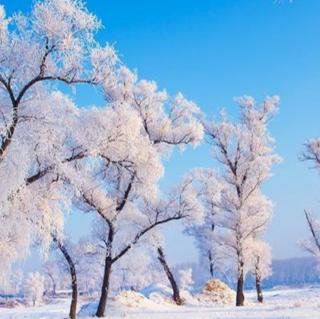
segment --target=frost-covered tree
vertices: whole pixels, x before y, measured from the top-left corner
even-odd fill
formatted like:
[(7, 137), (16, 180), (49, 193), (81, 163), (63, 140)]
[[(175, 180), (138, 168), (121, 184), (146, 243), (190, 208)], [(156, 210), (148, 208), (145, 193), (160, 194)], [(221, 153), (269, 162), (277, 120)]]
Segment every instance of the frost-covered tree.
[(309, 212), (305, 209), (305, 216), (308, 227), (310, 234), (311, 235), (309, 239), (304, 240), (300, 243), (302, 248), (318, 259), (320, 258), (320, 223), (319, 219), (314, 216)]
[(23, 274), (22, 270), (16, 269), (14, 273), (13, 272), (10, 278), (10, 285), (12, 288), (12, 292), (17, 295), (21, 292), (23, 279)]
[(23, 288), (22, 284), (23, 282), (23, 278), (24, 276), (22, 271), (18, 265), (17, 264), (14, 270), (11, 274), (9, 278), (1, 287), (1, 294), (6, 295), (19, 295)]
[(113, 289), (124, 290), (128, 290), (139, 291), (153, 283), (152, 273), (153, 272), (149, 270), (152, 268), (152, 259), (147, 250), (143, 247), (143, 243), (141, 243), (140, 247), (138, 246), (133, 249), (129, 252), (115, 264), (113, 275), (113, 280), (111, 283)]
[(173, 291), (172, 298), (176, 305), (182, 305), (183, 301), (180, 295), (180, 291), (177, 280), (176, 279), (167, 261), (163, 248), (159, 245), (157, 248), (158, 259), (163, 268), (163, 270), (167, 277)]
[(186, 290), (190, 290), (194, 282), (192, 278), (192, 268), (187, 268), (189, 269), (182, 269), (179, 271), (179, 275), (180, 285), (181, 289)]
[[(162, 269), (160, 271), (161, 274), (165, 274), (166, 279), (164, 282), (169, 283), (172, 289), (172, 298), (176, 305), (183, 305), (183, 300), (181, 297), (180, 292), (179, 281), (176, 279), (180, 279), (180, 275), (176, 274), (174, 270), (170, 265), (166, 256), (165, 251), (165, 241), (161, 233), (153, 233), (151, 238), (148, 244), (152, 246), (154, 251), (156, 254), (156, 258), (161, 266)], [(196, 190), (193, 186), (192, 176), (188, 176), (185, 180), (187, 182), (185, 185), (186, 189), (191, 188), (195, 202), (194, 208), (198, 210), (203, 208), (197, 201), (197, 194)], [(191, 225), (195, 225), (200, 223), (199, 217), (195, 219), (187, 220), (187, 227), (191, 227)], [(180, 205), (181, 196), (177, 196), (175, 200), (177, 201), (177, 205)], [(180, 191), (185, 192), (184, 187)], [(203, 220), (200, 221), (203, 222)]]
[(37, 272), (33, 273), (29, 273), (25, 283), (24, 289), (24, 293), (25, 299), (27, 303), (30, 303), (34, 306), (41, 303), (44, 292), (44, 276)]
[(320, 168), (320, 138), (315, 138), (317, 139), (311, 139), (305, 142), (304, 146), (305, 148), (302, 154), (301, 159), (307, 161), (309, 161), (313, 163), (315, 168), (318, 169)]
[(262, 303), (263, 301), (262, 285), (262, 281), (268, 277), (271, 276), (272, 272), (271, 266), (272, 262), (271, 248), (269, 244), (261, 240), (257, 239), (252, 239), (252, 242), (250, 246), (251, 250), (249, 253), (249, 261), (251, 272), (255, 278), (256, 289), (257, 293), (257, 298), (258, 302)]
[(6, 19), (4, 8), (1, 6), (1, 57), (0, 77), (1, 91), (1, 131), (0, 160), (2, 161), (6, 155), (9, 146), (15, 138), (15, 133), (20, 124), (32, 121), (32, 108), (33, 102), (38, 100), (42, 91), (49, 89), (45, 86), (51, 81), (60, 81), (67, 84), (88, 83), (96, 83), (97, 79), (91, 69), (87, 70), (84, 66), (88, 62), (92, 64), (92, 51), (95, 47), (93, 35), (100, 25), (99, 21), (85, 9), (81, 1), (61, 0), (55, 1), (48, 0), (35, 2), (30, 16), (24, 16), (20, 13)]
[[(158, 90), (154, 82), (137, 79), (136, 75), (120, 64), (114, 50), (109, 47), (100, 47), (94, 40), (94, 34), (100, 25), (97, 19), (86, 10), (82, 1), (64, 0), (35, 1), (33, 11), (27, 17), (19, 14), (8, 20), (1, 9), (1, 38), (3, 67), (0, 71), (3, 97), (2, 116), (3, 127), (1, 131), (2, 145), (0, 169), (3, 188), (0, 193), (1, 217), (6, 227), (0, 230), (0, 247), (4, 265), (17, 258), (25, 256), (32, 241), (39, 238), (45, 247), (49, 247), (52, 232), (58, 238), (62, 238), (65, 211), (69, 210), (74, 203), (83, 210), (94, 212), (106, 228), (106, 253), (103, 285), (97, 315), (103, 316), (106, 304), (111, 265), (123, 256), (144, 236), (159, 225), (185, 217), (193, 203), (189, 194), (181, 203), (189, 203), (177, 211), (172, 203), (165, 204), (167, 209), (154, 208), (152, 201), (157, 199), (157, 183), (163, 172), (162, 159), (176, 146), (182, 148), (189, 144), (196, 145), (202, 139), (203, 129), (198, 119), (199, 108), (180, 94), (171, 99), (165, 91)], [(100, 85), (107, 100), (105, 107), (80, 109), (60, 92), (54, 92), (51, 85), (54, 81), (67, 85), (81, 83)]]
[(76, 260), (78, 279), (79, 290), (83, 294), (85, 293), (91, 296), (91, 295), (95, 294), (96, 295), (100, 288), (103, 276), (103, 260), (104, 260), (101, 247), (97, 247), (97, 243), (90, 238), (82, 238), (77, 244), (78, 246)]
[[(80, 127), (85, 134), (85, 140), (83, 146), (86, 150), (87, 156), (78, 159), (61, 166), (61, 179), (73, 186), (77, 207), (88, 212), (94, 212), (105, 229), (105, 242), (106, 252), (104, 277), (99, 306), (97, 315), (102, 316), (105, 310), (111, 268), (112, 264), (124, 255), (147, 233), (159, 225), (184, 217), (185, 209), (190, 209), (186, 206), (182, 209), (177, 210), (173, 209), (176, 204), (166, 204), (167, 211), (159, 208), (158, 214), (152, 206), (152, 202), (157, 199), (157, 183), (163, 172), (162, 160), (175, 145), (182, 148), (189, 144), (195, 145), (199, 143), (203, 134), (202, 124), (197, 119), (199, 111), (195, 104), (187, 100), (179, 93), (172, 101), (164, 91), (158, 91), (154, 82), (143, 81), (137, 81), (136, 76), (123, 66), (117, 73), (118, 78), (113, 87), (108, 87), (108, 103), (106, 108), (90, 110), (85, 114), (86, 122)], [(186, 204), (191, 199), (189, 190), (189, 198), (183, 199)]]
[(219, 180), (218, 174), (213, 169), (196, 169), (191, 174), (195, 188), (197, 189), (199, 201), (202, 203), (205, 215), (203, 224), (197, 225), (192, 225), (185, 229), (185, 233), (193, 237), (200, 254), (200, 264), (209, 271), (211, 277), (213, 278), (215, 274), (219, 272), (221, 268), (225, 254), (222, 244), (218, 242), (217, 235), (217, 228), (220, 212), (219, 203), (221, 196), (221, 186), (222, 184)]
[(267, 226), (272, 210), (272, 204), (261, 191), (261, 185), (270, 175), (270, 171), (273, 165), (279, 161), (279, 157), (273, 153), (273, 141), (267, 130), (267, 124), (276, 111), (279, 101), (279, 97), (267, 97), (261, 107), (257, 107), (253, 98), (245, 96), (236, 100), (240, 107), (240, 122), (231, 122), (223, 112), (220, 122), (212, 121), (205, 124), (206, 133), (213, 148), (214, 156), (221, 168), (221, 176), (222, 190), (221, 199), (217, 204), (222, 213), (219, 223), (223, 230), (219, 240), (229, 251), (231, 256), (235, 261), (237, 277), (237, 292), (236, 305), (241, 306), (244, 302), (243, 290), (245, 277), (246, 256), (250, 250), (250, 239), (259, 235)]
[[(81, 240), (76, 243), (72, 243), (65, 239), (57, 237), (54, 235), (52, 235), (53, 239), (53, 248), (57, 249), (60, 253), (60, 258), (58, 261), (61, 271), (67, 273), (69, 277), (69, 280), (72, 293), (69, 314), (69, 318), (74, 319), (76, 318), (77, 311), (77, 307), (79, 288), (79, 269), (81, 269), (81, 262), (84, 258), (84, 256), (89, 256), (94, 252), (94, 248), (90, 242), (83, 240)], [(91, 272), (94, 269), (91, 264)], [(81, 273), (85, 276), (87, 275)]]
[[(87, 204), (82, 208), (98, 213), (99, 221), (95, 226), (95, 231), (100, 241), (104, 246), (104, 271), (100, 303), (97, 312), (97, 316), (103, 316), (105, 309), (110, 283), (110, 278), (113, 267), (113, 265), (126, 255), (135, 245), (139, 243), (154, 231), (159, 226), (175, 220), (194, 220), (201, 219), (202, 215), (202, 211), (198, 207), (195, 193), (192, 188), (192, 183), (186, 180), (170, 194), (167, 200), (159, 200), (152, 202), (146, 200), (135, 202), (137, 198), (133, 198), (126, 204), (127, 208), (120, 211), (110, 209), (110, 202), (105, 200), (105, 194), (98, 203), (97, 189), (90, 193), (82, 193), (81, 197), (83, 201), (82, 205)], [(101, 206), (107, 202), (108, 206)]]
[(70, 279), (72, 292), (70, 308), (69, 313), (69, 318), (71, 319), (75, 319), (76, 317), (77, 311), (78, 289), (78, 282), (77, 275), (76, 264), (71, 252), (70, 251), (75, 249), (75, 248), (58, 238), (53, 236), (53, 241), (61, 253), (64, 259), (64, 261), (70, 275)]
[[(190, 228), (203, 223), (203, 218), (200, 217), (203, 215), (203, 209), (198, 200), (198, 194), (197, 190), (194, 186), (194, 176), (189, 174), (184, 180), (178, 191), (177, 196), (169, 198), (169, 205), (175, 204), (178, 209), (184, 209), (185, 204), (182, 196), (188, 196), (189, 200), (192, 199), (192, 206), (195, 211), (188, 214), (194, 214), (194, 218), (185, 220), (183, 224), (189, 229)], [(153, 238), (153, 245), (156, 249), (157, 253), (157, 258), (160, 263), (172, 289), (173, 294), (172, 295), (173, 301), (178, 305), (182, 305), (183, 301), (180, 295), (180, 291), (177, 279), (176, 280), (175, 275), (168, 263), (164, 250), (164, 243), (162, 238), (158, 235)], [(189, 197), (190, 195), (193, 197)]]
[[(302, 248), (314, 256), (319, 260), (320, 252), (320, 223), (319, 219), (306, 210), (304, 212), (308, 228), (311, 235), (309, 239), (300, 242)], [(311, 162), (318, 171), (320, 168), (320, 138), (310, 139), (310, 140), (306, 141), (304, 150), (301, 157), (302, 160)]]
[[(2, 264), (4, 268), (2, 276), (6, 277), (8, 269), (14, 260), (25, 257), (29, 250), (31, 242), (36, 241), (40, 242), (45, 250), (49, 247), (51, 240), (50, 232), (53, 229), (61, 231), (63, 227), (63, 214), (61, 209), (68, 201), (60, 201), (63, 197), (66, 190), (61, 183), (45, 184), (47, 183), (40, 183), (31, 187), (21, 187), (9, 200), (1, 202), (3, 211), (1, 217), (5, 225), (0, 230)], [(49, 181), (52, 176), (45, 181)]]
[[(30, 212), (39, 211), (39, 206), (47, 205), (45, 182), (39, 183), (49, 172), (54, 174), (60, 164), (84, 156), (81, 143), (76, 145), (71, 133), (77, 125), (73, 120), (77, 117), (76, 110), (60, 93), (56, 92), (58, 83), (68, 86), (84, 83), (91, 85), (107, 86), (109, 81), (114, 82), (112, 74), (118, 59), (110, 46), (102, 47), (94, 40), (94, 35), (101, 25), (97, 18), (87, 11), (82, 1), (66, 0), (46, 0), (35, 2), (30, 14), (18, 13), (6, 18), (4, 7), (0, 6), (0, 98), (0, 176), (1, 180), (0, 199), (2, 224), (7, 226), (0, 229), (0, 253), (2, 257), (2, 270), (1, 275), (5, 277), (6, 272), (13, 260), (24, 257), (37, 230), (41, 219), (48, 227), (52, 221), (57, 220), (61, 225), (61, 218), (42, 217), (34, 224), (30, 219), (37, 219)], [(50, 238), (50, 230), (36, 234), (40, 236), (46, 234), (46, 239)], [(53, 229), (58, 226), (52, 223)], [(42, 209), (44, 215), (48, 212)]]
[(59, 279), (61, 275), (58, 264), (56, 261), (52, 260), (48, 260), (44, 263), (43, 267), (43, 271), (45, 278), (45, 282), (46, 294), (51, 293), (52, 296), (55, 297), (57, 291)]

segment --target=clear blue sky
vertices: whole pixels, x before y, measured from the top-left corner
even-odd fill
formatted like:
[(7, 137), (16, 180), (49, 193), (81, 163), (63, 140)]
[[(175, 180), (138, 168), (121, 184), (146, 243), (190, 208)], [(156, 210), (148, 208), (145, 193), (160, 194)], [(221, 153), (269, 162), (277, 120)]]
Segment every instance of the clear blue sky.
[[(281, 98), (281, 110), (270, 126), (271, 132), (276, 139), (277, 151), (285, 160), (274, 171), (274, 175), (265, 186), (266, 193), (276, 204), (273, 221), (267, 234), (267, 238), (273, 246), (274, 257), (279, 258), (300, 255), (301, 251), (297, 246), (297, 241), (307, 235), (303, 214), (303, 208), (313, 208), (320, 211), (320, 177), (317, 172), (308, 168), (309, 164), (299, 162), (298, 157), (305, 139), (309, 137), (320, 136), (320, 0), (296, 0), (291, 3), (284, 0), (279, 3), (273, 0), (205, 0), (199, 1), (165, 0), (151, 1), (87, 0), (88, 8), (98, 15), (106, 27), (98, 36), (101, 41), (114, 43), (123, 61), (132, 68), (137, 69), (140, 77), (156, 80), (161, 88), (165, 88), (171, 93), (180, 91), (193, 100), (209, 115), (213, 115), (222, 107), (233, 113), (235, 109), (233, 97), (245, 94), (252, 95), (261, 101), (266, 95), (278, 94)], [(194, 151), (190, 150), (182, 154), (176, 153), (167, 165), (166, 175), (161, 184), (163, 189), (178, 181), (183, 174), (193, 167), (214, 165), (207, 146), (203, 146)], [(168, 251), (172, 261), (196, 259), (196, 253), (189, 239), (186, 243), (184, 238), (176, 233), (177, 225), (167, 232), (170, 239), (175, 238), (174, 244)], [(23, 11), (30, 7), (32, 1), (3, 0), (8, 12), (18, 9)], [(84, 104), (91, 103), (85, 91), (80, 91), (79, 103)]]

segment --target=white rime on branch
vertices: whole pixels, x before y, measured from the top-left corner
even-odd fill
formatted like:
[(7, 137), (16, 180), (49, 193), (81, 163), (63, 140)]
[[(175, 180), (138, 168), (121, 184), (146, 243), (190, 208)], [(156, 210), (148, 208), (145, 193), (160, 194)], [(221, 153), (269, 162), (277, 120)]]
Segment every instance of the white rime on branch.
[(262, 235), (268, 224), (272, 211), (272, 202), (261, 192), (261, 187), (264, 181), (269, 177), (272, 166), (281, 159), (274, 154), (273, 141), (267, 130), (267, 124), (277, 110), (279, 100), (277, 96), (266, 98), (262, 105), (258, 107), (252, 97), (245, 96), (236, 99), (240, 109), (240, 117), (238, 122), (231, 121), (223, 111), (219, 121), (204, 121), (205, 131), (212, 148), (214, 157), (218, 164), (219, 171), (199, 169), (195, 172), (196, 176), (199, 198), (203, 204), (205, 212), (205, 223), (199, 227), (193, 226), (185, 231), (195, 237), (201, 252), (202, 259), (206, 260), (212, 277), (216, 270), (220, 268), (226, 259), (233, 260), (234, 270), (237, 275), (237, 305), (243, 305), (244, 301), (243, 289), (246, 272), (250, 270), (250, 256), (253, 242), (255, 246), (260, 242), (252, 240)]

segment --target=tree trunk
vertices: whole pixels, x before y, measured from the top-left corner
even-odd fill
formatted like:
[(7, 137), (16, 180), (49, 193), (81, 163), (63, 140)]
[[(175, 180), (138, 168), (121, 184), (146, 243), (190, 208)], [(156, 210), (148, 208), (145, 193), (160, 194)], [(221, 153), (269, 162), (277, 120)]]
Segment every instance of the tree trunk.
[(114, 229), (113, 225), (107, 218), (103, 217), (109, 228), (108, 239), (107, 238), (106, 249), (106, 253), (104, 271), (104, 275), (102, 285), (100, 298), (96, 314), (97, 317), (104, 317), (107, 304), (108, 295), (109, 291), (110, 279), (112, 269), (112, 265), (115, 261), (112, 257), (112, 248), (114, 236)]
[(158, 254), (158, 259), (163, 267), (166, 274), (171, 285), (173, 292), (173, 299), (177, 305), (182, 305), (182, 300), (180, 296), (179, 288), (169, 267), (166, 261), (164, 253), (162, 248), (160, 247), (157, 248)]
[(78, 293), (77, 278), (75, 265), (65, 246), (58, 240), (56, 240), (59, 248), (66, 260), (68, 264), (71, 278), (72, 292), (72, 298), (70, 306), (69, 317), (71, 319), (76, 319), (77, 313), (77, 303)]
[(56, 294), (56, 286), (57, 285), (53, 284), (53, 295), (55, 298)]
[[(211, 250), (208, 250), (209, 267), (209, 271), (210, 271), (211, 278), (214, 278), (214, 261), (213, 259)], [(213, 223), (212, 222), (211, 228), (211, 232), (214, 232), (215, 228), (215, 224)]]
[(16, 129), (16, 127), (18, 123), (18, 104), (16, 101), (12, 106), (13, 113), (12, 114), (12, 122), (8, 129), (7, 130), (6, 134), (4, 137), (0, 146), (0, 162), (3, 160), (5, 153), (10, 144), (11, 144), (14, 133)]
[(110, 278), (112, 267), (112, 260), (110, 256), (107, 256), (105, 260), (104, 276), (103, 281), (99, 303), (96, 314), (97, 317), (104, 317), (107, 301), (109, 289)]
[(236, 306), (243, 306), (244, 304), (244, 295), (243, 291), (244, 287), (244, 272), (243, 268), (244, 266), (243, 262), (240, 262), (238, 270), (238, 276), (237, 287), (236, 302)]
[(263, 297), (261, 283), (261, 279), (259, 275), (257, 273), (256, 276), (256, 287), (257, 295), (257, 299), (259, 303), (263, 303)]
[(210, 250), (208, 252), (209, 265), (209, 269), (211, 277), (212, 278), (214, 278), (214, 269), (213, 265), (212, 254)]

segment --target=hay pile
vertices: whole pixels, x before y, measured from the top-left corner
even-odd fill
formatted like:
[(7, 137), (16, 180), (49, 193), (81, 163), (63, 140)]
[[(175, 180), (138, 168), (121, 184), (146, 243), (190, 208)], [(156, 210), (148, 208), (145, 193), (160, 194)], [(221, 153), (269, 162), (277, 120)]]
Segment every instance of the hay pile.
[(215, 279), (207, 282), (204, 287), (201, 293), (196, 296), (199, 302), (200, 303), (210, 305), (214, 304), (217, 305), (224, 305), (233, 304), (235, 301), (235, 292), (231, 289), (224, 283), (219, 280)]

